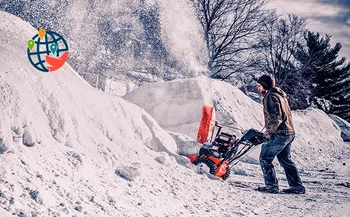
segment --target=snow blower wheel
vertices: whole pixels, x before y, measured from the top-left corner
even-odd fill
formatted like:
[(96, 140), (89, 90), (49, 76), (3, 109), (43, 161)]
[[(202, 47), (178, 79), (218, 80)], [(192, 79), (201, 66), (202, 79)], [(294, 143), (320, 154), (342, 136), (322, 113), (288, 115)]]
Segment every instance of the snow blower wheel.
[(222, 180), (227, 180), (230, 175), (230, 167), (228, 167), (226, 168), (226, 172), (222, 177), (221, 176)]
[(207, 172), (215, 176), (217, 169), (217, 165), (210, 159), (206, 157), (200, 157), (195, 160), (194, 164), (197, 165), (197, 169), (200, 173), (204, 173), (201, 171)]

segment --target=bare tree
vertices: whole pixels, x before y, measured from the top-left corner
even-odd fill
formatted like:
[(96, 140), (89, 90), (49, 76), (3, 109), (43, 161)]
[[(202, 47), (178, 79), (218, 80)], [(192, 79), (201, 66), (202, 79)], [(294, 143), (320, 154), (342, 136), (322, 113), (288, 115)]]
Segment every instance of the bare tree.
[(276, 84), (287, 92), (290, 104), (292, 109), (304, 107), (309, 104), (308, 100), (305, 95), (309, 94), (309, 84), (305, 77), (298, 68), (300, 64), (298, 62), (295, 58), (295, 54), (298, 46), (305, 46), (304, 34), (306, 31), (306, 20), (295, 15), (289, 15), (286, 17), (280, 17), (275, 13), (271, 13), (269, 18), (264, 22), (262, 34), (260, 38), (259, 46), (257, 48), (256, 59), (255, 64), (256, 70), (262, 73), (271, 73), (276, 79)]
[(258, 38), (258, 34), (261, 30), (265, 15), (269, 11), (263, 10), (266, 3), (266, 0), (191, 0), (196, 4), (197, 13), (203, 29), (209, 56), (208, 68), (211, 73), (211, 77), (215, 78), (226, 79), (236, 72), (242, 72), (246, 67), (250, 66), (250, 53), (255, 46)]
[(271, 13), (269, 18), (264, 21), (262, 33), (256, 55), (258, 57), (255, 62), (258, 69), (262, 72), (274, 75), (277, 84), (282, 87), (286, 86), (287, 79), (297, 79), (302, 77), (297, 74), (295, 69), (296, 61), (293, 55), (296, 52), (297, 44), (305, 44), (304, 36), (305, 30), (306, 20), (295, 15), (289, 15), (285, 18), (281, 18), (276, 15), (276, 13)]

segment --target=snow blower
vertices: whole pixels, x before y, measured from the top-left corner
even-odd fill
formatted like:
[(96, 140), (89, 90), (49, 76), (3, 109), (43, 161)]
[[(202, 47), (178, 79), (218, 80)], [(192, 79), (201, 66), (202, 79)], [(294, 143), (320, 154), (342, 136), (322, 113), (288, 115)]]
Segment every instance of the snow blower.
[[(240, 130), (240, 129), (228, 126), (224, 126), (213, 120), (213, 107), (204, 105), (202, 109), (203, 113), (197, 137), (197, 141), (203, 145), (200, 149), (198, 155), (188, 156), (192, 163), (202, 168), (206, 168), (209, 173), (225, 180), (229, 177), (230, 173), (231, 167), (236, 164), (245, 156), (258, 147), (258, 145), (264, 142), (265, 138), (262, 132), (254, 129), (250, 129), (244, 133), (242, 137), (239, 140), (235, 135), (221, 131), (224, 127), (237, 129)], [(211, 133), (211, 138), (207, 140), (210, 131)], [(216, 132), (215, 138), (213, 139), (214, 132)]]

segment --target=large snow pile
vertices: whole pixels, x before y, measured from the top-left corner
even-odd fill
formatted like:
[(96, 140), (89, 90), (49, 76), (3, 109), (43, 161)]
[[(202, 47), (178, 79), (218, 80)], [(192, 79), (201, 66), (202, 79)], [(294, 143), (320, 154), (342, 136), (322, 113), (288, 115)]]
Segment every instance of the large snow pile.
[[(248, 216), (257, 215), (281, 216), (288, 215), (303, 216), (307, 215), (318, 216), (322, 215), (345, 216), (349, 213), (349, 173), (348, 166), (326, 173), (315, 170), (301, 171), (302, 177), (308, 190), (307, 195), (267, 195), (255, 192), (250, 188), (262, 183), (259, 165), (248, 163), (238, 165), (237, 174), (225, 182), (210, 179), (205, 175), (200, 175), (194, 172), (187, 159), (177, 154), (178, 150), (177, 144), (167, 131), (163, 130), (151, 116), (139, 107), (120, 98), (97, 91), (84, 82), (68, 65), (53, 73), (42, 73), (34, 69), (27, 60), (26, 51), (27, 40), (37, 33), (30, 25), (12, 15), (0, 11), (0, 97), (0, 149), (0, 216), (169, 216)], [(296, 119), (300, 131), (312, 134), (310, 139), (304, 136), (295, 146), (304, 148), (299, 155), (305, 157), (315, 157), (308, 154), (306, 145), (314, 141), (313, 149), (322, 148), (326, 157), (332, 157), (335, 149), (339, 150), (341, 161), (349, 165), (349, 154), (344, 144), (337, 140), (339, 132), (330, 120), (325, 118), (319, 111), (302, 111)], [(215, 104), (219, 112), (237, 121), (242, 128), (261, 125), (259, 105), (247, 100), (238, 90), (226, 89), (221, 82), (217, 88)], [(248, 110), (249, 106), (257, 114), (243, 117), (233, 116), (238, 111)], [(319, 124), (325, 125), (320, 138), (313, 136)], [(287, 185), (282, 173), (278, 172), (278, 176), (281, 181), (281, 188)], [(329, 148), (320, 145), (321, 140), (325, 141)], [(235, 185), (237, 180), (246, 182), (241, 185)], [(178, 104), (191, 103), (179, 99)], [(308, 119), (309, 113), (316, 120)], [(194, 125), (194, 119), (187, 122)], [(179, 94), (175, 94), (170, 98), (175, 98)], [(168, 110), (171, 104), (163, 108)], [(317, 122), (309, 124), (307, 120)], [(169, 87), (177, 83), (169, 83)], [(198, 91), (194, 87), (192, 92)], [(186, 82), (199, 82), (191, 80)], [(154, 94), (159, 93), (159, 88)]]
[[(37, 32), (31, 26), (12, 15), (1, 12), (0, 36), (1, 42), (0, 62), (1, 68), (0, 83), (1, 105), (0, 129), (1, 166), (0, 195), (2, 207), (0, 216), (15, 214), (46, 216), (61, 212), (65, 215), (79, 213), (94, 216), (111, 216), (117, 211), (123, 215), (133, 209), (132, 204), (137, 203), (135, 213), (146, 213), (153, 208), (164, 209), (167, 203), (155, 203), (151, 197), (144, 198), (128, 181), (139, 179), (145, 189), (140, 191), (147, 191), (156, 180), (166, 176), (170, 180), (176, 177), (174, 170), (184, 173), (191, 172), (183, 167), (177, 168), (173, 156), (177, 151), (175, 142), (165, 131), (161, 129), (151, 116), (138, 107), (120, 98), (109, 96), (90, 87), (67, 65), (55, 73), (41, 73), (31, 66), (26, 56), (27, 42)], [(168, 211), (177, 213), (175, 208)], [(91, 208), (85, 208), (87, 202)], [(158, 183), (166, 184), (166, 180)], [(198, 177), (197, 183), (202, 178)], [(156, 170), (157, 175), (153, 176)]]
[[(253, 127), (258, 129), (262, 127), (262, 109), (261, 105), (248, 98), (238, 89), (233, 87), (227, 83), (208, 79), (203, 76), (198, 78), (168, 82), (150, 84), (146, 84), (138, 88), (125, 96), (125, 98), (145, 109), (150, 115), (156, 119), (160, 126), (169, 131), (185, 134), (193, 139), (196, 139), (199, 123), (202, 113), (202, 106), (206, 104), (215, 105), (216, 113), (216, 118), (220, 123), (230, 125), (237, 128), (248, 129)], [(231, 115), (228, 113), (225, 111), (230, 111)]]

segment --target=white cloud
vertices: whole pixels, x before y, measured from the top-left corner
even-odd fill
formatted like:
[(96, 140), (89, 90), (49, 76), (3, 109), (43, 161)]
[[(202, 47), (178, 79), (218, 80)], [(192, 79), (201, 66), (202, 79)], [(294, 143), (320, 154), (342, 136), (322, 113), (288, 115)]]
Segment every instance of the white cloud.
[[(346, 25), (350, 23), (350, 17), (345, 22), (335, 19), (340, 14), (346, 12), (347, 9), (334, 5), (330, 5), (322, 4), (314, 0), (270, 0), (268, 7), (271, 8), (276, 8), (279, 15), (294, 14), (307, 18), (307, 28), (314, 32), (319, 32), (323, 38), (327, 34), (332, 35), (331, 41), (331, 45), (333, 45), (337, 42), (341, 42), (343, 46), (339, 53), (339, 56), (345, 56), (350, 58), (350, 42), (349, 38), (350, 28)], [(324, 17), (327, 17), (328, 21), (325, 21)]]
[(335, 16), (339, 13), (345, 10), (339, 7), (322, 4), (319, 3), (315, 1), (310, 1), (300, 0), (296, 1), (284, 0), (271, 0), (269, 4), (269, 7), (274, 8), (276, 8), (279, 14), (288, 14), (293, 13), (306, 17), (316, 17), (323, 16), (330, 17)]

